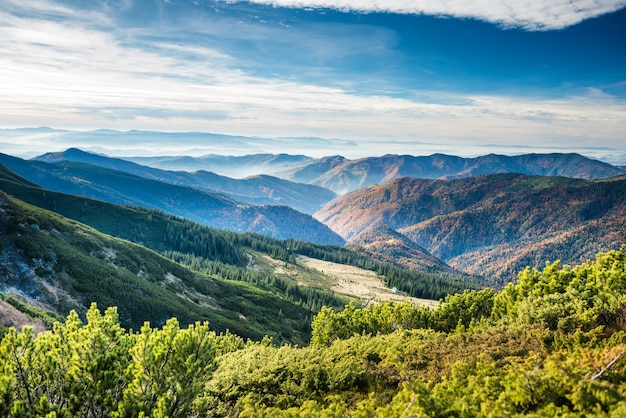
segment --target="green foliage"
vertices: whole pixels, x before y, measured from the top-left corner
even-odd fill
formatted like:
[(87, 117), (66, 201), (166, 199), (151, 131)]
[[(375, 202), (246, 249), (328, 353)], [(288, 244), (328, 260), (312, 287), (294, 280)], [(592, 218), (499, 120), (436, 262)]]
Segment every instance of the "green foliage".
[(388, 302), (376, 304), (363, 309), (358, 309), (352, 304), (347, 305), (342, 311), (336, 312), (326, 306), (317, 314), (312, 323), (312, 335), (311, 344), (316, 345), (329, 345), (333, 340), (349, 338), (354, 335), (367, 335), (388, 334), (401, 329), (427, 328), (431, 326), (434, 319), (432, 312), (426, 307), (418, 307), (408, 302), (399, 303)]
[(447, 296), (444, 303), (439, 306), (433, 313), (433, 328), (442, 331), (449, 332), (455, 330), (465, 330), (469, 327), (485, 318), (490, 318), (493, 306), (495, 292), (491, 289), (485, 289), (478, 291), (466, 291), (459, 294)]
[(93, 305), (87, 314), (88, 323), (84, 326), (75, 312), (71, 313), (64, 324), (56, 324), (53, 331), (49, 331), (34, 337), (32, 329), (26, 328), (19, 334), (12, 328), (0, 344), (1, 369), (9, 384), (4, 388), (12, 391), (11, 397), (6, 393), (0, 394), (5, 401), (4, 408), (8, 416), (37, 416), (42, 416), (54, 412), (59, 416), (100, 416), (117, 407), (123, 387), (124, 372), (129, 363), (127, 352), (133, 339), (119, 326), (117, 312), (114, 308), (109, 308), (103, 316)]
[(202, 392), (203, 384), (209, 377), (216, 367), (215, 358), (219, 351), (219, 337), (209, 330), (207, 323), (198, 323), (190, 325), (186, 330), (180, 330), (177, 319), (170, 319), (162, 329), (152, 329), (147, 323), (143, 326), (140, 333), (135, 336), (134, 346), (130, 349), (131, 364), (127, 369), (127, 385), (124, 391), (124, 402), (119, 403), (119, 416), (138, 416), (143, 413), (148, 416), (155, 411), (169, 417), (186, 417), (198, 406), (193, 404)]
[[(21, 251), (26, 261), (41, 278), (61, 291), (54, 295), (47, 293), (47, 287), (34, 281), (21, 284), (58, 312), (66, 315), (74, 308), (83, 319), (89, 303), (96, 302), (103, 307), (117, 306), (122, 326), (140, 330), (146, 319), (160, 326), (174, 315), (184, 326), (198, 320), (210, 322), (213, 329), (220, 332), (230, 330), (244, 337), (259, 340), (268, 334), (278, 341), (305, 342), (309, 339), (309, 326), (313, 311), (294, 297), (289, 300), (286, 292), (273, 292), (245, 283), (208, 276), (192, 271), (141, 246), (105, 235), (93, 229), (55, 214), (15, 200), (12, 205), (3, 207), (7, 215), (7, 242)], [(321, 298), (322, 303), (330, 302), (337, 307), (339, 298)], [(316, 294), (302, 296), (311, 302), (316, 300)]]
[(152, 329), (146, 324), (139, 334), (132, 334), (120, 327), (116, 309), (110, 307), (103, 315), (93, 304), (87, 313), (87, 323), (83, 325), (75, 311), (70, 314), (64, 324), (58, 323), (53, 329), (35, 337), (30, 327), (19, 333), (11, 328), (0, 344), (0, 414), (7, 417), (28, 416), (43, 416), (54, 413), (56, 417), (147, 416), (182, 417), (192, 415), (201, 405), (200, 398), (203, 384), (215, 369), (217, 356), (244, 347), (243, 340), (230, 334), (218, 335), (208, 329), (208, 323), (197, 323), (181, 330), (174, 318), (161, 329)]
[(622, 416), (626, 410), (626, 325), (624, 319), (625, 249), (599, 254), (595, 261), (570, 268), (550, 263), (543, 272), (528, 270), (520, 274), (520, 282), (496, 294), (493, 290), (471, 291), (448, 297), (435, 311), (406, 304), (383, 303), (359, 309), (349, 304), (341, 313), (324, 307), (314, 320), (311, 346), (273, 345), (270, 339), (247, 343), (232, 334), (217, 335), (204, 323), (196, 323), (183, 330), (173, 318), (158, 330), (145, 324), (137, 334), (121, 329), (116, 309), (110, 307), (103, 315), (92, 305), (83, 326), (76, 312), (69, 315), (65, 323), (36, 337), (29, 328), (19, 333), (11, 328), (0, 344), (0, 415), (10, 417), (46, 416), (112, 416), (301, 417), (526, 416)]
[(510, 284), (495, 297), (493, 315), (495, 319), (508, 316), (524, 324), (541, 324), (553, 330), (572, 331), (577, 329), (590, 330), (600, 326), (616, 326), (618, 321), (622, 319), (626, 305), (626, 245), (619, 250), (598, 254), (594, 262), (587, 262), (575, 267), (563, 266), (558, 262), (548, 263), (542, 272), (528, 268), (521, 272), (517, 285)]

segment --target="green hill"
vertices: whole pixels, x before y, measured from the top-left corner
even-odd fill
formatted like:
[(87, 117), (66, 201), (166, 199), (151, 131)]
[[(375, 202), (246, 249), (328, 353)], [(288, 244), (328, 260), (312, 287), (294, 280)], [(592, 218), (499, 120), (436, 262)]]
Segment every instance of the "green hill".
[(2, 292), (12, 294), (34, 305), (65, 315), (72, 309), (84, 314), (90, 303), (97, 302), (102, 308), (118, 306), (121, 325), (138, 330), (146, 320), (158, 326), (174, 315), (184, 325), (200, 320), (209, 320), (213, 329), (220, 331), (229, 330), (242, 336), (255, 339), (268, 335), (296, 342), (306, 340), (309, 331), (307, 318), (313, 313), (310, 309), (253, 285), (194, 272), (141, 246), (103, 234), (87, 226), (25, 203), (3, 193), (0, 197), (2, 242), (1, 250)]
[(232, 334), (220, 335), (210, 331), (207, 324), (198, 322), (186, 328), (173, 318), (160, 328), (143, 327), (136, 333), (130, 334), (118, 326), (119, 316), (113, 307), (102, 314), (94, 305), (89, 310), (84, 325), (73, 312), (52, 331), (34, 336), (32, 330), (8, 330), (0, 345), (0, 415), (10, 417), (60, 416), (279, 417), (482, 417), (486, 416), (573, 417), (621, 417), (626, 411), (626, 246), (600, 255), (575, 267), (549, 263), (542, 271), (525, 269), (516, 285), (511, 284), (499, 293), (489, 289), (451, 296), (434, 310), (405, 303), (384, 303), (359, 309), (349, 304), (341, 313), (325, 308), (314, 318), (311, 344), (303, 346), (274, 345), (267, 339), (251, 344)]

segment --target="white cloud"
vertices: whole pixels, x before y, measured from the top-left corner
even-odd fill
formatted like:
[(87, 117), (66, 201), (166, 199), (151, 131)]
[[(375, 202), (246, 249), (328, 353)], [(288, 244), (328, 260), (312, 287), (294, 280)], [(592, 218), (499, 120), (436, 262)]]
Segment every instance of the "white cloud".
[[(370, 146), (390, 152), (416, 153), (423, 149), (415, 141), (431, 143), (434, 151), (459, 150), (470, 142), (542, 147), (549, 143), (555, 146), (585, 147), (597, 144), (624, 150), (626, 128), (626, 103), (593, 89), (574, 97), (555, 99), (490, 95), (464, 95), (437, 91), (415, 92), (414, 99), (359, 95), (345, 89), (252, 75), (238, 68), (236, 59), (218, 50), (160, 38), (152, 42), (144, 34), (118, 28), (92, 12), (99, 25), (93, 28), (91, 19), (82, 20), (77, 12), (55, 7), (53, 3), (37, 1), (38, 10), (56, 13), (53, 19), (0, 12), (0, 79), (3, 83), (0, 93), (0, 127), (49, 126), (73, 129), (130, 129), (172, 131), (199, 131), (238, 135), (277, 137), (311, 136), (357, 140), (363, 147), (362, 152), (372, 153)], [(41, 151), (42, 139), (33, 138), (23, 144)], [(387, 139), (398, 145), (384, 146)], [(384, 2), (379, 1), (376, 7), (384, 7)]]
[(252, 3), (271, 5), (277, 7), (304, 8), (328, 8), (343, 11), (368, 12), (386, 12), (404, 14), (419, 14), (465, 18), (472, 18), (495, 23), (507, 27), (517, 27), (529, 30), (549, 30), (560, 29), (573, 25), (590, 18), (616, 11), (626, 6), (626, 0), (248, 0)]

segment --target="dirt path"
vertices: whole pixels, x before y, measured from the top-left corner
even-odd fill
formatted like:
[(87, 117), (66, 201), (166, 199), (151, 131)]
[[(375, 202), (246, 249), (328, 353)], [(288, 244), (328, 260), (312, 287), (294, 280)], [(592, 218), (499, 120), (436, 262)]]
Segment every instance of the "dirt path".
[(330, 288), (337, 293), (356, 297), (362, 300), (374, 302), (391, 300), (396, 301), (402, 301), (407, 300), (418, 305), (434, 308), (438, 305), (438, 301), (416, 298), (397, 293), (385, 286), (383, 282), (374, 272), (354, 267), (311, 258), (305, 256), (297, 255), (297, 262), (309, 268), (315, 269), (332, 278), (337, 282)]

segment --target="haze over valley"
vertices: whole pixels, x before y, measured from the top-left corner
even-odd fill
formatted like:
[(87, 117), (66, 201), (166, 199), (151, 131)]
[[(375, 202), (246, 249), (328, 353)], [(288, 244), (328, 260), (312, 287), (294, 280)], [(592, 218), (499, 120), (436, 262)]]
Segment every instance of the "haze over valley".
[(0, 408), (1, 417), (227, 417), (626, 416), (626, 0), (466, 1), (422, 2), (410, 0), (151, 0), (4, 0), (0, 2)]
[(203, 170), (191, 171), (166, 170), (72, 148), (62, 152), (47, 153), (28, 160), (0, 154), (0, 163), (25, 179), (50, 190), (118, 204), (142, 207), (181, 217), (215, 228), (237, 232), (253, 232), (280, 239), (293, 239), (319, 244), (344, 245), (373, 258), (418, 271), (464, 274), (485, 280), (497, 286), (516, 280), (516, 274), (527, 266), (539, 267), (544, 260), (560, 260), (565, 263), (574, 263), (587, 259), (604, 248), (617, 248), (625, 241), (624, 177), (626, 169), (574, 154), (532, 154), (516, 156), (490, 155), (474, 158), (465, 158), (440, 154), (422, 157), (390, 155), (352, 160), (339, 156), (315, 158), (303, 156), (263, 154), (235, 157), (179, 158), (189, 164), (228, 170), (273, 171), (275, 176), (262, 174), (236, 179)]

